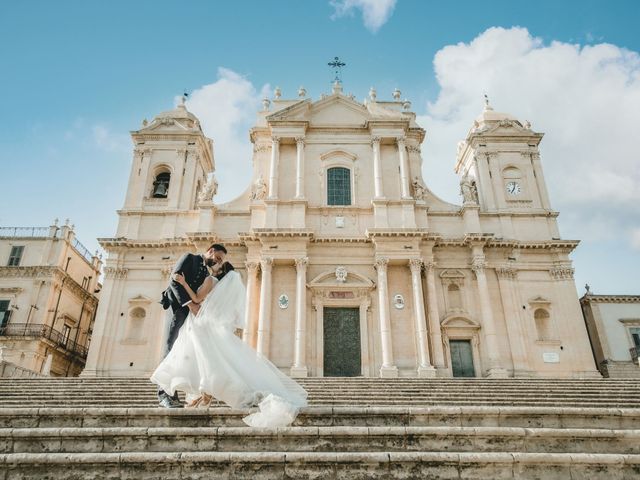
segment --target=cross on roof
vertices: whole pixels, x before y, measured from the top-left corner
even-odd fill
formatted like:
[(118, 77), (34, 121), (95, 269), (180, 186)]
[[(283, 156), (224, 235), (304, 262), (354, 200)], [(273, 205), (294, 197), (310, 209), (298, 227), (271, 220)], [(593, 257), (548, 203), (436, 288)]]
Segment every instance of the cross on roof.
[(329, 62), (328, 65), (329, 66), (333, 68), (335, 75), (334, 82), (341, 82), (341, 68), (347, 65), (336, 56), (333, 61)]

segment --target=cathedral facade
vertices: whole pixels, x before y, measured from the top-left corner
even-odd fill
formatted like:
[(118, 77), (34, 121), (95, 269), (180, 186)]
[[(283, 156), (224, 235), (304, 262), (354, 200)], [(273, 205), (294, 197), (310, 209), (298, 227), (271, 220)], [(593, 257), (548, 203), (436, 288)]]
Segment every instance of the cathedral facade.
[(214, 242), (226, 244), (231, 262), (240, 271), (247, 287), (246, 327), (242, 338), (291, 376), (587, 377), (598, 376), (578, 300), (569, 254), (579, 242), (560, 239), (556, 212), (551, 208), (538, 148), (543, 135), (512, 116), (496, 112), (487, 104), (459, 146), (454, 168), (460, 178), (462, 205), (448, 203), (435, 196), (423, 181), (421, 147), (426, 135), (397, 89), (390, 101), (379, 101), (372, 89), (367, 101), (360, 103), (335, 83), (332, 93), (313, 101), (302, 88), (297, 99), (267, 99), (251, 131), (253, 176), (248, 189), (232, 202), (217, 204), (213, 142), (204, 136), (197, 118), (182, 104), (132, 132), (134, 151), (128, 187), (115, 237), (99, 239), (108, 254), (103, 289), (84, 375), (137, 376), (151, 373), (162, 357), (168, 320), (158, 301), (177, 259), (185, 252), (205, 251)]

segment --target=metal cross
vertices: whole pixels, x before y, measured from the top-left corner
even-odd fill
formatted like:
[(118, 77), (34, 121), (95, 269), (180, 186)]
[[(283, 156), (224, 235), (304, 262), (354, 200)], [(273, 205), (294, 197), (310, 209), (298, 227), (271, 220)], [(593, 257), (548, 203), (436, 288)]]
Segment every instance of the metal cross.
[(328, 63), (328, 66), (332, 67), (334, 70), (335, 75), (334, 82), (341, 82), (341, 68), (347, 65), (343, 62), (336, 56), (333, 61)]

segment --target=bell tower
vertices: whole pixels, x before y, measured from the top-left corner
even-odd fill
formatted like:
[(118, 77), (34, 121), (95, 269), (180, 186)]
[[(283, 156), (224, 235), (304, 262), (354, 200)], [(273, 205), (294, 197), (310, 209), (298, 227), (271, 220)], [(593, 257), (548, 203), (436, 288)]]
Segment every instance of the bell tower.
[(130, 132), (134, 145), (134, 154), (124, 206), (119, 212), (120, 218), (117, 235), (132, 239), (143, 239), (148, 234), (158, 235), (159, 230), (162, 238), (178, 236), (181, 232), (176, 231), (177, 217), (184, 216), (186, 212), (195, 211), (200, 193), (207, 183), (208, 177), (215, 169), (212, 141), (203, 134), (200, 124), (196, 116), (187, 110), (184, 97), (175, 109), (161, 113), (150, 122), (144, 120), (141, 129)]
[(474, 123), (465, 140), (459, 144), (456, 171), (461, 177), (461, 191), (466, 201), (475, 201), (479, 204), (481, 212), (530, 212), (551, 211), (548, 195), (540, 161), (539, 146), (543, 134), (532, 131), (529, 122), (522, 123), (510, 115), (494, 111), (486, 99), (484, 110)]

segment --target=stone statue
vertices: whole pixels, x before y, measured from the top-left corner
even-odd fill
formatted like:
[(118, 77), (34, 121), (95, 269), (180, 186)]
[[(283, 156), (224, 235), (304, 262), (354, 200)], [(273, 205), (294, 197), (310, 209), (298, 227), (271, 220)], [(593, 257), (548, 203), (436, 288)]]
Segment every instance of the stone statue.
[(335, 273), (336, 277), (336, 281), (339, 283), (344, 283), (346, 282), (348, 273), (346, 267), (342, 266), (337, 266), (336, 269)]
[(217, 193), (218, 188), (218, 184), (217, 180), (213, 174), (209, 178), (200, 194), (199, 193), (198, 200), (201, 202), (209, 202), (213, 200), (213, 198)]
[(472, 182), (466, 173), (462, 178), (460, 182), (460, 192), (463, 197), (465, 203), (473, 203), (477, 204), (478, 202), (477, 190), (475, 186), (475, 182)]
[(262, 200), (266, 197), (267, 191), (267, 187), (261, 174), (258, 178), (252, 187), (251, 200)]
[(426, 190), (426, 189), (417, 176), (413, 178), (415, 179), (412, 183), (413, 191), (413, 195), (414, 199), (419, 200), (423, 200), (425, 196)]

